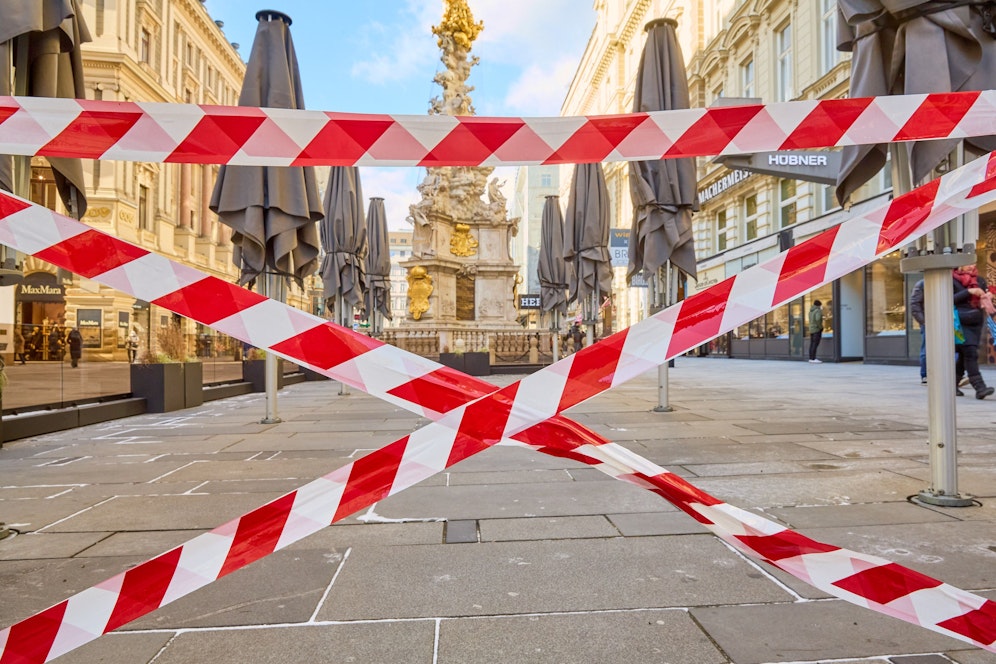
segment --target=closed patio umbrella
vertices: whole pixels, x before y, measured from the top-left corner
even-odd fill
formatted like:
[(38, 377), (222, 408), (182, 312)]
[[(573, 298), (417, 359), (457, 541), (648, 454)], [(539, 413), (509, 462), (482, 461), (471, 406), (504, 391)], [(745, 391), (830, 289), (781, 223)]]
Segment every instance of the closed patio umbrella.
[(324, 254), (319, 272), (324, 284), (323, 294), (327, 303), (334, 305), (337, 321), (344, 326), (351, 326), (353, 309), (357, 307), (363, 308), (366, 287), (365, 262), (367, 250), (367, 231), (359, 169), (355, 167), (333, 167), (330, 171), (324, 202), (324, 218), (320, 225), (321, 244)]
[[(697, 273), (691, 221), (693, 211), (697, 210), (697, 182), (694, 158), (634, 162), (630, 164), (630, 184), (634, 215), (630, 240), (628, 277), (643, 271), (652, 277), (669, 261), (676, 267), (694, 279)], [(677, 22), (672, 19), (657, 19), (646, 26), (647, 38), (638, 69), (633, 112), (650, 112), (689, 108), (689, 93), (685, 66), (675, 31)]]
[[(80, 45), (92, 40), (81, 13), (78, 0), (3, 0), (0, 4), (0, 64), (0, 96), (13, 94), (41, 97), (86, 98)], [(48, 158), (60, 196), (73, 218), (81, 218), (87, 212), (82, 165), (80, 159)], [(15, 185), (11, 157), (5, 156), (0, 161), (0, 187), (13, 192)], [(15, 79), (12, 85), (9, 68), (12, 62), (15, 69)], [(14, 192), (24, 195), (28, 192)]]
[[(236, 248), (232, 258), (241, 270), (241, 284), (249, 283), (265, 272), (294, 279), (301, 285), (305, 277), (313, 273), (318, 265), (319, 245), (316, 222), (322, 218), (322, 209), (313, 169), (308, 167), (222, 166), (211, 198), (210, 207), (225, 225), (233, 228), (232, 241)], [(297, 59), (290, 33), (291, 19), (280, 12), (262, 11), (256, 14), (258, 25), (239, 100), (239, 106), (304, 109), (304, 102)]]
[(383, 319), (392, 320), (390, 292), (391, 288), (390, 280), (391, 266), (388, 232), (385, 207), (383, 198), (375, 197), (370, 200), (367, 216), (367, 240), (368, 248), (366, 262), (367, 289), (366, 294), (366, 308), (372, 334), (376, 337), (383, 332)]
[[(292, 278), (301, 286), (305, 277), (314, 273), (318, 263), (319, 243), (316, 222), (322, 218), (322, 209), (313, 168), (302, 167), (221, 166), (210, 203), (210, 209), (217, 213), (221, 222), (232, 228), (233, 260), (241, 270), (240, 283), (249, 284), (264, 276), (261, 291), (268, 297), (283, 301), (286, 278)], [(304, 102), (297, 59), (290, 33), (291, 18), (279, 12), (267, 10), (256, 13), (258, 24), (239, 100), (239, 106), (304, 109)], [(277, 365), (275, 356), (266, 354), (266, 415), (263, 422), (280, 422), (276, 411)]]
[(541, 233), (538, 263), (538, 279), (540, 284), (541, 302), (541, 312), (552, 312), (551, 327), (553, 343), (553, 361), (558, 362), (561, 319), (567, 308), (567, 271), (564, 259), (564, 225), (558, 195), (546, 196), (541, 221)]
[[(838, 0), (839, 23), (838, 50), (852, 51), (850, 97), (858, 97), (993, 89), (996, 85), (996, 28), (993, 23), (993, 7), (983, 3), (943, 2), (932, 0)], [(837, 197), (842, 204), (858, 188), (878, 173), (885, 164), (888, 147), (882, 144), (844, 147), (841, 173), (838, 179)], [(908, 148), (912, 182), (920, 182), (955, 148), (958, 140), (913, 142)], [(996, 149), (996, 136), (965, 138), (966, 144), (983, 153)]]
[(564, 228), (564, 259), (567, 265), (568, 283), (568, 303), (577, 302), (587, 325), (587, 344), (591, 344), (594, 337), (594, 327), (603, 297), (610, 296), (612, 284), (611, 261), (608, 248), (609, 228), (609, 198), (603, 169), (599, 163), (588, 163), (575, 165), (569, 196)]
[[(658, 308), (673, 304), (676, 274), (672, 274), (671, 266), (693, 278), (698, 277), (692, 227), (692, 213), (698, 210), (696, 166), (693, 158), (634, 162), (630, 164), (630, 188), (634, 214), (630, 237), (628, 279), (642, 272), (649, 283), (648, 315)], [(633, 111), (646, 112), (688, 109), (690, 102), (686, 69), (676, 33), (677, 22), (672, 19), (657, 19), (645, 25), (647, 37), (638, 67)], [(668, 389), (668, 364), (658, 368), (659, 402), (655, 410), (662, 412), (670, 411)]]

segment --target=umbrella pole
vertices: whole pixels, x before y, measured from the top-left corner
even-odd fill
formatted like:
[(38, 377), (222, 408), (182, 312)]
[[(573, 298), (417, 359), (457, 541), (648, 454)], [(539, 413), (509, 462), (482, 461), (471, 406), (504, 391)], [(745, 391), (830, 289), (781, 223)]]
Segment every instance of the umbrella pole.
[[(951, 242), (956, 221), (951, 221), (936, 232), (932, 249), (925, 246), (923, 254), (901, 260), (901, 271), (906, 272), (924, 272), (924, 307), (928, 388), (928, 439), (931, 485), (917, 494), (916, 501), (946, 507), (964, 507), (973, 505), (975, 501), (959, 494), (957, 471), (957, 428), (955, 392), (956, 388), (952, 313), (954, 306), (951, 270), (971, 261), (962, 253), (952, 253)], [(908, 162), (895, 157), (906, 157), (905, 146), (894, 146), (892, 156), (906, 168), (895, 168), (906, 173), (904, 179), (895, 179), (897, 195), (911, 189)], [(962, 165), (958, 158), (956, 166)]]
[[(345, 300), (341, 293), (336, 295), (336, 317), (340, 325), (349, 329), (352, 329), (351, 322), (347, 319), (351, 317), (352, 311), (352, 307), (349, 308), (349, 316), (347, 316)], [(348, 386), (344, 383), (340, 381), (339, 395), (348, 395), (349, 391)]]
[[(277, 356), (267, 351), (265, 355), (265, 416), (261, 423), (266, 424), (280, 423), (282, 421), (278, 414), (277, 395), (279, 380), (279, 369)], [(285, 299), (282, 292), (279, 276), (273, 273), (265, 272), (262, 283), (264, 291), (263, 295), (281, 302)]]
[[(650, 316), (669, 305), (671, 300), (671, 265), (669, 260), (663, 268), (659, 269), (656, 274), (651, 280), (651, 284), (657, 284), (656, 293), (651, 293), (655, 306), (651, 307)], [(658, 366), (658, 404), (653, 408), (653, 412), (673, 412), (669, 402), (669, 361)]]

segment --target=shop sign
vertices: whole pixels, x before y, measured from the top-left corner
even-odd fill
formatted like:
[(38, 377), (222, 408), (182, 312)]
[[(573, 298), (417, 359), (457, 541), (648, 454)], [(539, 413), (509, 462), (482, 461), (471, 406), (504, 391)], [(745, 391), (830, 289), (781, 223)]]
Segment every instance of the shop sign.
[(718, 196), (727, 190), (751, 177), (752, 173), (742, 169), (733, 170), (725, 176), (706, 187), (698, 191), (698, 197), (700, 205)]
[(102, 344), (102, 309), (79, 309), (77, 312), (77, 325), (83, 339), (83, 348), (101, 348)]
[(519, 299), (518, 308), (521, 310), (537, 310), (541, 308), (541, 295), (537, 294), (520, 294)]
[(838, 174), (840, 170), (842, 157), (840, 151), (780, 151), (741, 155), (722, 156), (716, 160), (729, 168), (784, 178), (832, 185), (836, 184)]
[(25, 277), (23, 282), (17, 288), (16, 298), (22, 301), (45, 302), (63, 302), (65, 298), (65, 289), (63, 285), (59, 284), (55, 275), (47, 273), (33, 273)]
[(628, 267), (629, 262), (628, 253), (631, 229), (625, 228), (610, 228), (609, 247), (612, 267)]
[(118, 328), (117, 347), (120, 349), (126, 347), (126, 342), (129, 334), (130, 320), (130, 312), (126, 311), (118, 311)]

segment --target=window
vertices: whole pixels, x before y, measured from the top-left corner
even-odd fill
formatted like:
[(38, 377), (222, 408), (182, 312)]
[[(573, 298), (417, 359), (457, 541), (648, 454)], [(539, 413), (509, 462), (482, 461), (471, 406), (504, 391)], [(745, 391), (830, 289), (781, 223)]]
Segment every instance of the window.
[(552, 187), (552, 175), (547, 173), (548, 174), (542, 174), (540, 178), (541, 181), (540, 184), (541, 187), (546, 188)]
[(791, 28), (791, 23), (786, 23), (781, 29), (776, 32), (776, 101), (789, 101), (794, 95), (792, 81), (792, 54), (791, 43), (792, 39)]
[(837, 13), (836, 0), (821, 0), (822, 15), (821, 20), (821, 68), (823, 73), (827, 73), (840, 61), (840, 55), (836, 49), (837, 39)]
[(727, 209), (722, 209), (717, 212), (716, 232), (715, 235), (717, 240), (716, 247), (717, 252), (721, 252), (726, 250), (728, 246), (728, 234), (730, 230), (728, 224)]
[(795, 180), (789, 179), (781, 179), (779, 183), (779, 216), (780, 228), (785, 228), (796, 223), (797, 219), (797, 184)]
[(896, 251), (865, 268), (866, 304), (866, 336), (897, 336), (906, 334), (906, 317), (904, 277), (900, 269), (900, 252)]
[(741, 79), (741, 92), (743, 97), (753, 97), (755, 93), (755, 88), (754, 63), (752, 58), (742, 63), (740, 67)]
[(759, 215), (758, 211), (757, 194), (753, 194), (744, 199), (745, 233), (745, 240), (750, 241), (758, 238), (758, 221)]
[(142, 27), (140, 36), (139, 53), (140, 62), (147, 64), (150, 64), (151, 60), (151, 35), (148, 29)]
[(710, 103), (715, 102), (715, 101), (724, 97), (724, 88), (722, 84), (713, 90), (711, 94), (711, 98)]
[(144, 185), (139, 185), (138, 216), (138, 221), (139, 229), (144, 230), (151, 230), (148, 208), (148, 194), (149, 188)]

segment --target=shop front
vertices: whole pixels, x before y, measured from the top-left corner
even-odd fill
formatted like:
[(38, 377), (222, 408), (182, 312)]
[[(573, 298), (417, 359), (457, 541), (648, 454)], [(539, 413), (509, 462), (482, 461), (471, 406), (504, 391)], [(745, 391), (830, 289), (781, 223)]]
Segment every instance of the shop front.
[(65, 288), (57, 275), (49, 272), (36, 271), (26, 275), (22, 283), (15, 288), (15, 324), (19, 329), (25, 340), (25, 351), (28, 359), (37, 361), (60, 360), (64, 352), (66, 309)]

